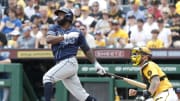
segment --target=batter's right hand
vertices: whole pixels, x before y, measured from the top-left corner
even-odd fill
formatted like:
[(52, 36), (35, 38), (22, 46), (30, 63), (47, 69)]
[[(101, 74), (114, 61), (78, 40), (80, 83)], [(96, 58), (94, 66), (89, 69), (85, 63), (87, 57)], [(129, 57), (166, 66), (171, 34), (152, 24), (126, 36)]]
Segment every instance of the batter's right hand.
[(96, 61), (94, 65), (95, 65), (96, 71), (98, 74), (103, 75), (106, 73), (105, 69)]
[(67, 34), (64, 34), (64, 39), (67, 40), (65, 39), (78, 38), (79, 37), (79, 33), (77, 32), (71, 32)]
[(136, 96), (137, 92), (137, 90), (133, 89), (129, 89), (129, 96)]

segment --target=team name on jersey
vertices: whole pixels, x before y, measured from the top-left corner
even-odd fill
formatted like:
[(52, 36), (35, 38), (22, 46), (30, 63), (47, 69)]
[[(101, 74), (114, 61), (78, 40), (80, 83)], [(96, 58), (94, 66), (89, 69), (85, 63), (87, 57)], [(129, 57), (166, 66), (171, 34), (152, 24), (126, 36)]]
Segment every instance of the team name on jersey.
[[(60, 43), (63, 47), (70, 44), (75, 44), (77, 38), (70, 38), (70, 39), (63, 40), (63, 41)], [(78, 32), (69, 32), (69, 33), (67, 33), (67, 34), (77, 34)], [(58, 35), (61, 35), (61, 36), (64, 35), (63, 33), (58, 32)], [(66, 33), (65, 34), (66, 34)]]

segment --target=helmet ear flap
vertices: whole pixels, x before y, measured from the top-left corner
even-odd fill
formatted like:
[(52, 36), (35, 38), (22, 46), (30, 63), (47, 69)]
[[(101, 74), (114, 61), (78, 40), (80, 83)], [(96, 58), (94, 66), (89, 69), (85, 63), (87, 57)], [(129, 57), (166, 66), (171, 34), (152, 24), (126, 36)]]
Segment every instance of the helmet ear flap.
[(69, 21), (72, 21), (72, 16), (71, 18), (72, 15), (68, 13), (69, 14), (65, 14), (65, 19)]
[(57, 17), (59, 12), (64, 12), (65, 14), (65, 16), (64, 16), (63, 20), (67, 21), (72, 22), (74, 17), (73, 18), (73, 13), (70, 9), (66, 8), (60, 8), (60, 9), (55, 11), (55, 15), (56, 13)]

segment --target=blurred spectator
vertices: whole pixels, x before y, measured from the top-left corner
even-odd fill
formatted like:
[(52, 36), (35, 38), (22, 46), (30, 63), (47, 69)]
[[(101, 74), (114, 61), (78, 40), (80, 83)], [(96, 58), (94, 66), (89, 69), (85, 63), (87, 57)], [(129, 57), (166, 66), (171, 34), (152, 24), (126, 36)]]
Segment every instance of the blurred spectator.
[(75, 28), (80, 29), (80, 27), (82, 24), (82, 22), (80, 21), (74, 21), (74, 25), (73, 23), (74, 27), (77, 27)]
[(144, 12), (139, 9), (140, 4), (140, 0), (131, 0), (130, 4), (131, 2), (131, 7), (132, 9), (127, 13), (127, 17), (131, 15), (133, 15), (137, 18), (135, 19), (141, 19), (145, 20), (145, 16)]
[(25, 26), (31, 26), (32, 22), (29, 20), (25, 20), (23, 25), (22, 26), (23, 29)]
[(10, 39), (9, 33), (13, 31), (14, 30), (20, 31), (18, 30), (20, 29), (22, 24), (21, 25), (21, 21), (16, 17), (17, 15), (17, 14), (15, 10), (17, 9), (12, 8), (14, 9), (8, 9), (8, 16), (3, 18), (0, 25), (0, 32), (4, 33), (7, 37), (7, 39)]
[(136, 19), (134, 15), (128, 16), (128, 19), (126, 20), (126, 24), (123, 29), (127, 32), (130, 37), (131, 31), (131, 29), (135, 27), (136, 25)]
[(154, 28), (151, 32), (152, 36), (152, 39), (147, 42), (146, 47), (151, 48), (163, 48), (164, 46), (163, 41), (159, 39), (158, 40), (159, 30), (155, 29)]
[(28, 49), (34, 49), (35, 47), (35, 38), (30, 35), (31, 28), (30, 27), (27, 27), (23, 28), (23, 30), (22, 35), (18, 38), (17, 43), (17, 47), (15, 48)]
[(158, 36), (159, 39), (163, 41), (164, 45), (165, 48), (169, 48), (172, 43), (171, 30), (169, 28), (165, 28), (164, 24), (164, 20), (161, 18), (160, 18), (157, 20), (158, 26), (160, 33)]
[(180, 15), (180, 1), (177, 1), (176, 6), (176, 13)]
[(47, 4), (48, 10), (48, 17), (53, 18), (54, 18), (55, 15), (54, 14), (55, 10), (60, 8), (56, 8), (55, 2), (50, 0), (48, 0), (46, 6)]
[(83, 25), (83, 23), (80, 27), (80, 29), (84, 35), (86, 39), (86, 41), (90, 48), (95, 48), (96, 46), (94, 37), (90, 34), (88, 33), (86, 25)]
[(106, 47), (111, 48), (115, 48), (116, 44), (118, 40), (118, 39), (122, 38), (125, 39), (125, 42), (128, 42), (128, 33), (127, 33), (122, 29), (120, 27), (118, 20), (113, 20), (111, 23), (112, 27), (112, 31), (109, 33), (107, 43), (108, 46)]
[(39, 14), (40, 13), (40, 9), (39, 5), (36, 5), (34, 6), (35, 14)]
[(155, 17), (151, 14), (148, 14), (147, 17), (147, 19), (145, 23), (144, 22), (144, 26), (143, 26), (146, 31), (146, 33), (152, 33), (150, 32), (154, 29), (158, 29), (158, 25), (154, 18)]
[(42, 25), (43, 24), (54, 24), (54, 22), (52, 18), (48, 17), (48, 13), (46, 12), (48, 12), (46, 8), (44, 7), (45, 8), (41, 8), (40, 12)]
[(98, 31), (102, 32), (104, 34), (110, 31), (111, 29), (111, 27), (109, 21), (109, 14), (107, 10), (103, 10), (105, 11), (102, 11), (102, 19), (98, 20), (95, 27), (95, 32)]
[(122, 38), (118, 38), (117, 41), (115, 49), (116, 48), (125, 48), (127, 43), (126, 40), (127, 39)]
[(141, 0), (142, 4), (139, 8), (140, 10), (144, 12), (145, 16), (147, 13), (147, 11), (150, 6), (150, 0)]
[(15, 9), (17, 5), (17, 0), (8, 0), (8, 5), (5, 9), (4, 11), (4, 15), (8, 16), (9, 9)]
[(35, 14), (35, 11), (33, 5), (33, 0), (27, 0), (27, 6), (24, 8), (24, 12), (29, 19), (31, 18), (31, 16)]
[(107, 10), (108, 2), (108, 0), (89, 0), (88, 6), (91, 7), (92, 7), (92, 6), (94, 2), (98, 2), (99, 4), (99, 11)]
[(65, 0), (65, 7), (71, 9), (74, 14), (74, 8), (75, 0)]
[(101, 48), (106, 46), (106, 44), (103, 33), (100, 31), (96, 31), (95, 34), (95, 40), (96, 48)]
[(137, 26), (133, 27), (131, 30), (130, 38), (130, 42), (134, 44), (136, 46), (140, 46), (138, 47), (145, 46), (147, 42), (147, 41), (151, 39), (151, 37), (150, 33), (146, 33), (146, 30), (148, 29), (144, 29), (143, 25), (144, 27), (144, 23), (143, 19), (138, 19), (137, 22)]
[(169, 0), (160, 0), (160, 2), (159, 9), (162, 13), (165, 8), (166, 12), (170, 12), (168, 1)]
[(173, 17), (171, 16), (176, 15), (176, 9), (175, 4), (171, 4), (169, 5), (170, 13), (170, 17)]
[(32, 16), (30, 20), (31, 20), (32, 24), (33, 24), (37, 25), (40, 29), (40, 27), (42, 23), (41, 21), (43, 20), (41, 20), (42, 16), (40, 14), (36, 14)]
[(81, 4), (84, 6), (89, 6), (89, 0), (81, 0)]
[(74, 5), (74, 12), (75, 20), (81, 16), (81, 4), (77, 3)]
[(89, 7), (87, 6), (82, 6), (81, 11), (82, 14), (80, 18), (76, 19), (80, 21), (87, 26), (87, 31), (90, 32), (90, 26), (94, 21), (95, 19), (93, 17), (89, 16)]
[(8, 40), (8, 48), (16, 48), (17, 46), (17, 40), (20, 35), (20, 32), (15, 30), (11, 32), (10, 35), (12, 36), (10, 40)]
[(42, 33), (42, 37), (41, 37), (38, 39), (36, 39), (35, 48), (50, 48), (50, 44), (47, 43), (46, 38), (47, 33), (48, 29), (48, 25), (42, 25), (40, 29), (41, 33)]
[[(10, 89), (7, 87), (5, 87), (0, 89), (3, 89), (3, 95), (2, 99), (0, 99), (2, 101), (8, 101), (9, 97)], [(3, 57), (2, 52), (0, 52), (0, 64), (10, 64), (11, 62), (10, 58), (8, 57), (10, 56), (4, 56)], [(2, 75), (1, 73), (1, 79), (5, 79), (9, 78), (9, 75), (7, 73), (3, 73)]]
[(0, 50), (2, 47), (3, 49), (5, 45), (6, 47), (7, 43), (7, 40), (5, 34), (4, 35), (1, 31), (0, 34)]
[(172, 45), (170, 46), (177, 48), (178, 47), (179, 49), (180, 45), (180, 15), (176, 14), (177, 15), (173, 15), (172, 18), (172, 24), (170, 28), (172, 33)]
[(26, 4), (24, 0), (18, 0), (17, 3), (18, 6), (22, 6), (24, 9), (26, 6)]
[(162, 19), (163, 17), (165, 27), (170, 27), (172, 24), (171, 19), (169, 17), (170, 14), (166, 8), (165, 7), (162, 11)]
[[(124, 22), (125, 18), (125, 14), (120, 8), (119, 10), (118, 3), (116, 0), (110, 0), (109, 3), (109, 10), (108, 8), (109, 12), (110, 18), (111, 19), (121, 20), (121, 22)], [(119, 24), (122, 25), (122, 23)]]
[(102, 14), (99, 10), (99, 2), (95, 1), (95, 3), (94, 1), (91, 7), (91, 13), (89, 15), (93, 17), (97, 20), (99, 20), (102, 16)]
[(25, 14), (23, 8), (23, 6), (18, 5), (16, 8), (17, 18), (20, 19), (20, 20), (23, 25), (25, 22), (23, 21), (28, 20), (28, 18)]
[(159, 1), (157, 0), (152, 0), (151, 3), (152, 6), (148, 8), (148, 15), (149, 13), (153, 15), (154, 15), (155, 20), (156, 20), (161, 17), (162, 17), (162, 14), (160, 10), (158, 9), (159, 5)]
[(40, 39), (43, 35), (41, 31), (38, 29), (40, 29), (36, 24), (32, 24), (31, 27), (32, 29), (30, 33), (31, 36), (37, 39)]

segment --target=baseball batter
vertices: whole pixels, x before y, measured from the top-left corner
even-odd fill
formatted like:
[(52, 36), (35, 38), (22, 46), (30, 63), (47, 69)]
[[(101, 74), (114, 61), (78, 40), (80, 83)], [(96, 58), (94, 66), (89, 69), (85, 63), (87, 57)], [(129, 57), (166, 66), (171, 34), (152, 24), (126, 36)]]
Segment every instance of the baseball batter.
[(59, 8), (61, 9), (55, 11), (55, 14), (58, 16), (57, 21), (57, 25), (54, 25), (50, 26), (47, 37), (47, 42), (51, 44), (52, 44), (52, 50), (56, 63), (56, 65), (51, 68), (43, 77), (44, 91), (45, 101), (50, 101), (52, 94), (52, 88), (53, 84), (60, 80), (62, 80), (63, 83), (66, 88), (80, 101), (96, 101), (96, 99), (88, 94), (85, 90), (80, 83), (80, 81), (77, 75), (78, 69), (78, 63), (76, 57), (77, 52), (79, 48), (80, 47), (83, 51), (92, 64), (93, 63), (94, 63), (97, 73), (103, 75), (105, 72), (104, 68), (98, 63), (96, 59), (88, 45), (82, 32), (79, 31), (79, 30), (72, 26), (73, 16), (73, 14), (71, 10), (67, 8)]
[[(10, 92), (9, 88), (5, 87), (3, 88), (0, 88), (0, 93), (3, 93), (2, 99), (0, 99), (0, 101), (8, 101), (9, 97), (9, 92)], [(1, 51), (0, 53), (0, 64), (10, 64), (11, 63), (11, 59), (7, 57), (1, 55)], [(7, 79), (8, 75), (9, 74), (4, 74), (0, 76), (2, 77), (1, 78)], [(4, 89), (2, 91), (4, 92), (1, 92), (1, 89), (2, 89)]]
[(172, 85), (169, 81), (167, 76), (166, 75), (158, 65), (152, 61), (151, 62), (151, 57), (152, 55), (150, 50), (146, 47), (135, 47), (137, 48), (133, 48), (132, 51), (131, 59), (133, 63), (133, 65), (137, 66), (137, 65), (141, 67), (141, 71), (140, 72), (143, 78), (145, 84), (146, 83), (148, 85), (147, 90), (145, 90), (141, 92), (135, 91), (137, 90), (131, 89), (129, 90), (129, 94), (130, 96), (134, 96), (138, 93), (142, 93), (146, 101), (178, 101), (178, 98), (174, 90)]

